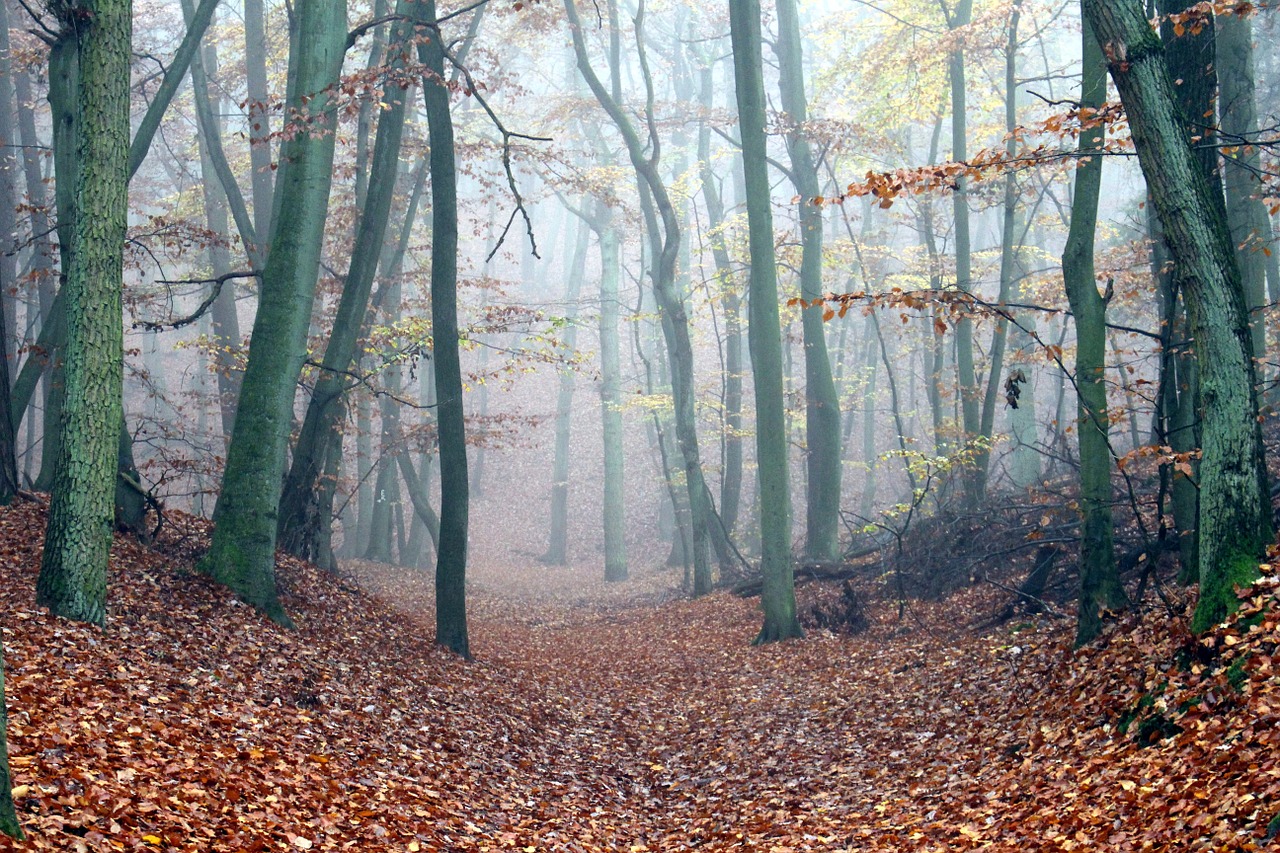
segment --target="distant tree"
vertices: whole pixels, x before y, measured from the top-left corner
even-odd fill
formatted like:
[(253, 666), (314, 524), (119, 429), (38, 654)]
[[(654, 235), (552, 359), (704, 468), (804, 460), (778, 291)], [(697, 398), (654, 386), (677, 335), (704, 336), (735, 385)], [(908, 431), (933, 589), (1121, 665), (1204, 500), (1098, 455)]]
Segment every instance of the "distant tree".
[(1174, 86), (1165, 63), (1163, 48), (1138, 0), (1083, 0), (1084, 8), (1102, 46), (1126, 112), (1149, 193), (1161, 221), (1170, 253), (1179, 269), (1201, 371), (1202, 460), (1200, 470), (1200, 597), (1191, 629), (1205, 632), (1237, 607), (1234, 586), (1257, 578), (1259, 561), (1272, 537), (1271, 510), (1256, 396), (1250, 331), (1239, 271), (1221, 200), (1215, 197), (1202, 170), (1197, 165), (1176, 106)]
[(56, 11), (78, 70), (74, 112), (80, 126), (76, 155), (74, 247), (66, 273), (67, 338), (65, 368), (66, 401), (57, 430), (62, 446), (53, 471), (53, 489), (36, 599), (57, 615), (97, 624), (105, 622), (107, 569), (114, 515), (114, 497), (121, 418), (123, 345), (122, 313), (123, 253), (127, 221), (129, 146), (129, 92), (132, 27), (132, 0), (87, 0), (83, 3), (57, 4)]
[(796, 613), (791, 546), (791, 516), (785, 410), (783, 394), (781, 337), (765, 129), (766, 120), (762, 65), (761, 13), (759, 0), (731, 0), (730, 17), (742, 152), (745, 167), (751, 255), (749, 343), (757, 409), (756, 447), (760, 495), (764, 624), (755, 642), (766, 643), (803, 635)]

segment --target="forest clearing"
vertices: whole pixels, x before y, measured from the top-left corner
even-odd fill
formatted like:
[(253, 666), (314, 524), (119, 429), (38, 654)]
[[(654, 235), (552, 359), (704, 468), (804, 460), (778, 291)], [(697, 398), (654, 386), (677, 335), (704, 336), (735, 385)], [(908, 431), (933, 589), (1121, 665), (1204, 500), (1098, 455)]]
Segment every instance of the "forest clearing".
[(1070, 620), (1031, 616), (979, 629), (1008, 597), (990, 586), (975, 586), (946, 601), (915, 604), (904, 622), (887, 600), (871, 603), (872, 628), (853, 638), (814, 630), (803, 640), (752, 648), (758, 602), (721, 593), (693, 601), (678, 599), (679, 571), (665, 570), (626, 588), (604, 584), (584, 567), (476, 566), (472, 663), (467, 663), (430, 642), (432, 594), (429, 574), (359, 562), (350, 577), (335, 577), (293, 560), (281, 565), (282, 586), (298, 630), (282, 630), (197, 574), (182, 556), (200, 547), (205, 525), (180, 519), (156, 553), (119, 540), (113, 566), (111, 621), (105, 631), (57, 620), (30, 606), (41, 510), (29, 502), (0, 512), (10, 728), (16, 807), (29, 839), (4, 849), (216, 851), (357, 850), (625, 851), (1262, 850), (1280, 830), (1280, 694), (1274, 674), (1280, 637), (1280, 583), (1270, 574), (1253, 591), (1238, 622), (1197, 641), (1186, 638), (1186, 595), (1108, 626), (1106, 648), (1072, 651)]

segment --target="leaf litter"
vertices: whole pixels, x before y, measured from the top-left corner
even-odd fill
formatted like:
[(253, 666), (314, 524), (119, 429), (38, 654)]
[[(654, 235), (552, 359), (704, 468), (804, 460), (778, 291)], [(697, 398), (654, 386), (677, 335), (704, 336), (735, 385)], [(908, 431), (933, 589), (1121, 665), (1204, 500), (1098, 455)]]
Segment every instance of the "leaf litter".
[(970, 588), (942, 602), (913, 603), (909, 619), (898, 623), (896, 602), (871, 600), (871, 629), (853, 638), (813, 630), (805, 639), (758, 649), (748, 644), (759, 624), (755, 603), (720, 593), (693, 602), (673, 596), (674, 576), (656, 572), (622, 587), (594, 581), (595, 567), (527, 568), (523, 587), (499, 589), (491, 566), (476, 568), (470, 619), (475, 661), (468, 663), (434, 647), (431, 574), (353, 561), (340, 578), (282, 555), (278, 569), (284, 601), (299, 629), (282, 631), (191, 569), (208, 536), (207, 523), (177, 514), (154, 550), (118, 538), (113, 553), (108, 627), (96, 629), (52, 618), (32, 604), (44, 519), (39, 504), (23, 502), (0, 512), (0, 578), (15, 799), (28, 841), (0, 849), (96, 851), (483, 850), (499, 851), (840, 850), (1261, 850), (1280, 833), (1280, 694), (1276, 687), (1280, 587), (1270, 575), (1245, 592), (1241, 615), (1202, 641), (1186, 635), (1187, 595), (1168, 590), (1169, 607), (1113, 621), (1102, 645), (1072, 652), (1067, 621), (1039, 619), (974, 630), (1001, 603), (990, 589)]

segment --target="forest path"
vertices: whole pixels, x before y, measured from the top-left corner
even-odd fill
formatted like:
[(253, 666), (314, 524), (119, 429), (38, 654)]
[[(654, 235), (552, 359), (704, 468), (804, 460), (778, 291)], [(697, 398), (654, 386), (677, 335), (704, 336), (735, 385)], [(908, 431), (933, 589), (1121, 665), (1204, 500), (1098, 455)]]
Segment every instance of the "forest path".
[[(874, 810), (883, 797), (907, 791), (928, 767), (948, 767), (951, 756), (933, 754), (934, 738), (963, 736), (971, 709), (960, 665), (964, 656), (944, 653), (938, 639), (926, 633), (907, 643), (881, 630), (853, 639), (815, 633), (802, 641), (757, 648), (749, 644), (759, 625), (758, 603), (720, 594), (696, 601), (675, 599), (671, 572), (651, 575), (622, 586), (595, 581), (587, 568), (555, 568), (533, 565), (502, 578), (479, 569), (471, 592), (470, 627), (476, 666), (509, 687), (520, 707), (513, 715), (520, 728), (510, 735), (516, 763), (544, 781), (524, 795), (556, 812), (593, 816), (603, 825), (634, 826), (653, 849), (655, 835), (727, 843), (763, 819), (817, 840), (855, 813)], [(433, 630), (433, 587), (430, 574), (365, 563), (348, 565), (364, 590)], [(919, 700), (928, 681), (929, 701)]]

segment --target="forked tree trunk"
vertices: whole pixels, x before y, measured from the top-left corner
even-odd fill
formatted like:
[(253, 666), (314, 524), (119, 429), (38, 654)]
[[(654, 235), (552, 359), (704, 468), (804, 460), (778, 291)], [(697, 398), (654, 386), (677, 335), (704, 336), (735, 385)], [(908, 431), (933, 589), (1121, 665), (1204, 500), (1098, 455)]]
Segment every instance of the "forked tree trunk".
[(296, 386), (306, 354), (306, 341), (319, 266), (333, 170), (336, 113), (332, 108), (332, 94), (339, 78), (346, 40), (346, 0), (303, 0), (295, 6), (297, 37), (291, 49), (291, 67), (295, 73), (288, 105), (294, 121), (306, 123), (306, 130), (291, 137), (281, 148), (279, 223), (262, 277), (260, 295), (226, 468), (214, 515), (215, 527), (210, 552), (201, 562), (200, 569), (281, 624), (291, 623), (278, 600), (274, 572), (277, 518)]

